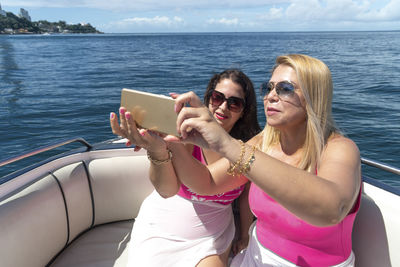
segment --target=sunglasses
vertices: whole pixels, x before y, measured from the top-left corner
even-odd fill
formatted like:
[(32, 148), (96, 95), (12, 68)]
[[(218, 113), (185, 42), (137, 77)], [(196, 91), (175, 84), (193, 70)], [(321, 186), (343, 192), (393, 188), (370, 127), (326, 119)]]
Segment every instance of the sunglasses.
[(241, 98), (237, 97), (233, 97), (226, 98), (224, 94), (218, 91), (214, 90), (213, 90), (210, 97), (210, 101), (211, 105), (216, 106), (220, 106), (223, 102), (227, 101), (227, 106), (230, 111), (235, 112), (241, 112), (243, 109), (245, 105), (245, 100)]
[(266, 82), (262, 83), (260, 90), (261, 90), (262, 97), (264, 98), (275, 88), (277, 95), (281, 98), (288, 98), (292, 96), (293, 95), (295, 90), (295, 86), (292, 82), (288, 81), (282, 81), (277, 83), (271, 82)]

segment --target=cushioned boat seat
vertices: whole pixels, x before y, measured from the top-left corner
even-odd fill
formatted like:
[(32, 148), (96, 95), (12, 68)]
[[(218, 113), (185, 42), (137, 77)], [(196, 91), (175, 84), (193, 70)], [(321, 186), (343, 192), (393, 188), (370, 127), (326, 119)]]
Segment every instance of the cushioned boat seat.
[[(126, 262), (126, 247), (129, 241), (133, 223), (143, 200), (154, 188), (148, 178), (148, 160), (144, 153), (131, 153), (127, 156), (117, 156), (102, 158), (92, 151), (91, 155), (96, 158), (85, 158), (71, 163), (66, 159), (60, 159), (32, 171), (24, 176), (1, 185), (0, 190), (0, 237), (0, 266), (5, 267), (27, 266), (31, 267), (56, 266), (124, 266)], [(1, 195), (6, 190), (11, 193)], [(65, 162), (56, 162), (61, 160)]]
[(86, 267), (90, 266), (103, 267), (114, 266), (119, 267), (126, 266), (128, 246), (130, 238), (130, 234), (134, 221), (133, 219), (129, 221), (113, 223), (95, 227), (75, 240), (58, 256), (51, 266), (54, 267), (68, 267), (72, 266), (77, 267)]

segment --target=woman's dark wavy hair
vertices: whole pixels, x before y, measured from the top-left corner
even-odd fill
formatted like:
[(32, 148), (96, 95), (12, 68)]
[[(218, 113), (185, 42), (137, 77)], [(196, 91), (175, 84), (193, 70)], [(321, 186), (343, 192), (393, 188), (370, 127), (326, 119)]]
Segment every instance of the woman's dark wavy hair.
[(253, 84), (249, 78), (241, 71), (237, 69), (228, 69), (218, 74), (215, 74), (210, 80), (208, 84), (207, 89), (204, 96), (204, 102), (207, 107), (209, 106), (210, 98), (213, 91), (216, 87), (218, 83), (224, 79), (228, 79), (237, 84), (241, 86), (244, 92), (245, 96), (245, 106), (243, 110), (242, 115), (231, 130), (230, 135), (235, 138), (241, 140), (245, 142), (257, 134), (261, 131), (258, 121), (257, 116), (257, 109), (256, 96)]

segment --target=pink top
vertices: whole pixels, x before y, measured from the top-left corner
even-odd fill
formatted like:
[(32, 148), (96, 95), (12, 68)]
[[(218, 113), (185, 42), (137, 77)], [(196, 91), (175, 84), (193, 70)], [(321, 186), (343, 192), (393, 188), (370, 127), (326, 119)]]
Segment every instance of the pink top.
[(283, 207), (259, 188), (259, 187), (252, 183), (249, 194), (249, 198), (250, 208), (257, 218), (256, 227), (257, 240), (266, 248), (289, 261), (299, 266), (331, 266), (343, 262), (350, 256), (352, 248), (352, 228), (356, 214), (360, 206), (361, 190), (353, 210), (337, 225), (325, 227), (319, 227), (311, 225), (298, 218)]
[[(241, 194), (245, 187), (245, 184), (237, 188), (227, 192), (215, 195), (199, 195), (194, 192), (189, 188), (182, 183), (179, 191), (178, 195), (185, 198), (190, 200), (210, 202), (214, 202), (219, 203), (225, 205), (232, 203), (234, 199), (235, 199)], [(192, 154), (194, 158), (195, 158), (205, 165), (207, 165), (203, 155), (202, 151), (199, 146), (194, 146), (193, 152)]]

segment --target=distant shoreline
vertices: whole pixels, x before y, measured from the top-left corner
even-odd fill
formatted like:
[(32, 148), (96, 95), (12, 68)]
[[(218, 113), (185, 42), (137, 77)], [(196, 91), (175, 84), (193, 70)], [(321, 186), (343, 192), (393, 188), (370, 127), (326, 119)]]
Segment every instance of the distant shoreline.
[(272, 34), (270, 33), (276, 34), (280, 33), (284, 34), (295, 33), (327, 33), (327, 34), (332, 33), (341, 33), (364, 32), (400, 32), (400, 30), (348, 30), (344, 31), (345, 30), (341, 31), (262, 31), (264, 32), (256, 31), (242, 31), (244, 32), (236, 31), (214, 32), (205, 32), (207, 31), (201, 32), (126, 32), (122, 33), (116, 32), (99, 32), (101, 31), (93, 32), (41, 32), (37, 33), (33, 32), (19, 32), (7, 33), (0, 31), (0, 35), (53, 35), (82, 34), (93, 34), (116, 35), (200, 35), (204, 34), (211, 35), (221, 35), (244, 34)]
[(44, 20), (34, 21), (30, 21), (30, 16), (28, 19), (25, 17), (17, 16), (11, 12), (6, 12), (6, 15), (0, 15), (0, 34), (13, 35), (18, 34), (56, 34), (76, 34), (74, 33), (85, 34), (89, 33), (92, 34), (101, 34), (104, 33), (99, 31), (89, 23), (67, 24), (65, 21), (51, 22)]
[(20, 32), (12, 33), (8, 33), (0, 32), (0, 35), (80, 35), (87, 34), (85, 35), (94, 34), (106, 34), (102, 32), (90, 33), (83, 33), (85, 32), (79, 33), (75, 33), (77, 32), (71, 33), (50, 33), (46, 32), (42, 33), (26, 32), (18, 33)]

